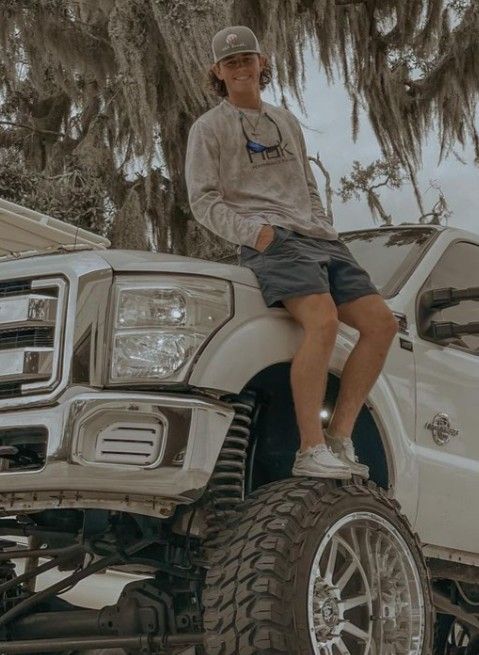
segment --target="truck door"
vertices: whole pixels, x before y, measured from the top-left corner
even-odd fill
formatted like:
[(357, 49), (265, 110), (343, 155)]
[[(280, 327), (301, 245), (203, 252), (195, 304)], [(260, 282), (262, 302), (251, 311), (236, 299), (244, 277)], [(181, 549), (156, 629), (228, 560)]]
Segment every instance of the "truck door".
[(417, 450), (419, 461), (419, 503), (416, 529), (424, 543), (473, 552), (477, 552), (479, 541), (478, 513), (479, 503), (479, 334), (467, 334), (446, 338), (432, 337), (430, 321), (450, 321), (460, 324), (479, 322), (479, 300), (462, 301), (453, 306), (425, 312), (421, 309), (420, 295), (429, 290), (451, 287), (459, 290), (479, 286), (479, 244), (461, 240), (449, 245), (420, 291), (416, 305), (418, 335), (414, 347), (417, 376)]

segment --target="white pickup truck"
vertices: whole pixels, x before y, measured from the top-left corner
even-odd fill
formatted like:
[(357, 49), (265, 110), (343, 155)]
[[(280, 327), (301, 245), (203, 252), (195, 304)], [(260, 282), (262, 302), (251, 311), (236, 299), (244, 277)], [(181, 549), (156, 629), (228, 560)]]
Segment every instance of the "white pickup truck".
[[(159, 253), (111, 250), (106, 240), (14, 204), (0, 200), (0, 653), (64, 653), (101, 652), (242, 655), (479, 655), (479, 439), (476, 426), (479, 401), (479, 236), (462, 230), (435, 226), (406, 225), (342, 233), (341, 237), (367, 270), (397, 317), (400, 328), (384, 368), (359, 416), (353, 437), (360, 460), (370, 465), (371, 481), (340, 482), (289, 476), (299, 439), (289, 381), (290, 362), (301, 339), (301, 329), (283, 308), (266, 308), (253, 272), (246, 267)], [(142, 576), (128, 581), (116, 602), (99, 609), (79, 607), (61, 595), (87, 577), (112, 569)], [(323, 419), (327, 423), (345, 361), (357, 338), (355, 331), (342, 325), (331, 362)], [(42, 573), (60, 569), (62, 578), (46, 586), (37, 582)]]

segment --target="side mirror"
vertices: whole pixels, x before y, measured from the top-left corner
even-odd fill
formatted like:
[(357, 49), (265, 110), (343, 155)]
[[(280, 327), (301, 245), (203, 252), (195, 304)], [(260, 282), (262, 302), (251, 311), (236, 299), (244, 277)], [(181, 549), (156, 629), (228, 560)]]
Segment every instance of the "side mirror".
[(465, 300), (479, 300), (479, 287), (470, 287), (465, 289), (459, 290), (455, 288), (449, 287), (427, 291), (421, 295), (420, 302), (422, 309), (426, 311), (443, 309), (449, 307), (454, 306)]
[(479, 300), (479, 287), (471, 287), (463, 289), (459, 289), (449, 287), (445, 288), (435, 289), (424, 292), (419, 298), (418, 315), (418, 323), (419, 331), (425, 338), (429, 338), (438, 341), (455, 338), (468, 334), (479, 334), (479, 322), (472, 322), (464, 324), (460, 324), (449, 321), (437, 321), (431, 320), (432, 315), (437, 311), (458, 305), (460, 302), (468, 300)]
[(456, 337), (467, 334), (479, 334), (479, 322), (473, 322), (465, 324), (460, 324), (452, 322), (441, 322), (431, 321), (429, 330), (430, 336), (436, 340), (441, 340)]

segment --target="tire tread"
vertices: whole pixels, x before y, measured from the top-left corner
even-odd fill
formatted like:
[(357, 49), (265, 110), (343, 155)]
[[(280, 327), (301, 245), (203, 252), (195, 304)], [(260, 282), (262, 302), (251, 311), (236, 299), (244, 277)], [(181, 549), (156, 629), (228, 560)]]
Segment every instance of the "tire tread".
[[(211, 567), (207, 573), (203, 598), (206, 653), (210, 655), (279, 655), (303, 655), (310, 651), (294, 637), (295, 619), (291, 606), (296, 565), (301, 556), (306, 535), (324, 515), (333, 513), (335, 506), (349, 495), (353, 500), (368, 496), (393, 513), (421, 554), (421, 545), (408, 520), (400, 511), (399, 504), (373, 483), (322, 481), (306, 478), (295, 478), (274, 482), (253, 492), (240, 507), (230, 540), (214, 553)], [(428, 577), (427, 567), (423, 564), (421, 574)]]

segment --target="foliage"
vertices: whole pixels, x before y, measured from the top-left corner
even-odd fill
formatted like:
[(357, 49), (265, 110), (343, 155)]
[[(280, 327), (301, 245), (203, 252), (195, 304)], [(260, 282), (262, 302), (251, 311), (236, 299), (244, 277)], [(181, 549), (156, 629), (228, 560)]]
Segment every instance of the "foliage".
[[(353, 130), (356, 135), (359, 103), (365, 106), (386, 159), (397, 158), (411, 172), (420, 160), (421, 144), (429, 130), (437, 126), (444, 156), (455, 142), (471, 138), (479, 160), (479, 138), (475, 129), (475, 109), (479, 84), (479, 0), (260, 0), (36, 0), (1, 0), (0, 11), (0, 148), (16, 148), (22, 152), (22, 165), (33, 175), (58, 178), (71, 196), (89, 180), (109, 209), (104, 213), (89, 214), (85, 222), (108, 221), (108, 212), (117, 217), (132, 203), (131, 189), (135, 188), (135, 206), (143, 216), (151, 244), (168, 252), (197, 253), (197, 234), (207, 251), (200, 255), (220, 257), (233, 251), (199, 226), (188, 226), (190, 216), (183, 176), (187, 134), (193, 120), (216, 102), (207, 88), (207, 71), (211, 62), (210, 43), (213, 32), (227, 24), (248, 24), (257, 32), (265, 52), (271, 56), (280, 90), (290, 89), (300, 100), (304, 74), (304, 48), (311, 43), (329, 79), (340, 75), (351, 97)], [(104, 231), (106, 222), (96, 228)]]
[(447, 200), (438, 182), (431, 179), (429, 188), (438, 192), (438, 196), (436, 201), (429, 212), (423, 214), (419, 217), (418, 222), (436, 224), (447, 223), (448, 219), (452, 216), (452, 211), (449, 207)]
[(0, 197), (35, 209), (43, 213), (54, 216), (71, 224), (106, 235), (111, 221), (111, 205), (99, 180), (87, 169), (78, 167), (60, 175), (50, 175), (44, 172), (33, 172), (27, 169), (22, 159), (22, 154), (13, 148), (0, 149)]
[(338, 194), (344, 203), (348, 201), (354, 196), (358, 200), (363, 192), (366, 196), (368, 205), (373, 218), (377, 223), (378, 218), (382, 220), (385, 225), (392, 225), (392, 217), (386, 213), (379, 198), (378, 189), (382, 187), (386, 187), (392, 189), (399, 189), (405, 178), (399, 159), (389, 159), (387, 160), (377, 160), (365, 167), (357, 160), (353, 162), (353, 168), (349, 177), (343, 176), (340, 181), (341, 185)]
[[(353, 167), (349, 176), (343, 176), (340, 181), (340, 187), (337, 193), (343, 202), (349, 202), (353, 197), (359, 200), (364, 193), (366, 197), (369, 209), (375, 222), (381, 221), (383, 225), (393, 225), (393, 217), (385, 211), (379, 195), (379, 188), (399, 189), (407, 181), (411, 181), (411, 173), (406, 173), (401, 163), (398, 159), (377, 160), (364, 167), (358, 160), (353, 162)], [(429, 212), (424, 212), (422, 198), (414, 178), (413, 182), (420, 212), (417, 222), (439, 224), (448, 220), (452, 214), (446, 199), (438, 182), (432, 180), (427, 191), (432, 188), (438, 192), (438, 198)]]

